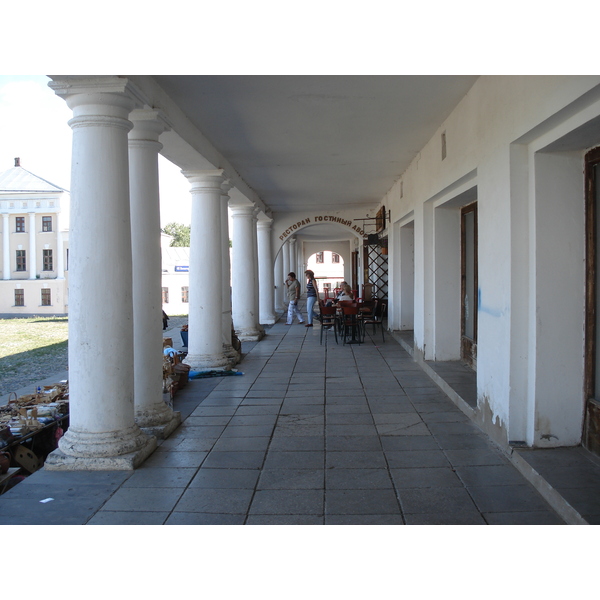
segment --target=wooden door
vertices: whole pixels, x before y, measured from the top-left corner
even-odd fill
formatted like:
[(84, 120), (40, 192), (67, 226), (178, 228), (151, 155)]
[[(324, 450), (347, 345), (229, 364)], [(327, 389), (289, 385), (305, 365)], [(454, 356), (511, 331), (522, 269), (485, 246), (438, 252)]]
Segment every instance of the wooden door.
[(476, 369), (477, 351), (477, 323), (478, 301), (477, 222), (477, 202), (461, 208), (461, 355), (463, 360), (472, 367)]
[(584, 387), (586, 395), (586, 405), (583, 438), (583, 445), (596, 454), (600, 455), (600, 328), (597, 322), (599, 312), (598, 307), (600, 296), (599, 292), (600, 286), (598, 263), (599, 237), (600, 228), (598, 222), (600, 215), (599, 205), (600, 197), (600, 148), (595, 148), (586, 155), (585, 166), (586, 216), (586, 319), (585, 354), (585, 378)]

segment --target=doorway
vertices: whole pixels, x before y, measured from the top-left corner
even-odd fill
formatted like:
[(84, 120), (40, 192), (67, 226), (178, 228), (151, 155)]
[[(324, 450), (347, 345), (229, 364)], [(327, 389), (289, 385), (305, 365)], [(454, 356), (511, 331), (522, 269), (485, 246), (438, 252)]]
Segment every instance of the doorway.
[(478, 299), (477, 222), (477, 202), (461, 207), (461, 359), (476, 370), (477, 354), (477, 323)]

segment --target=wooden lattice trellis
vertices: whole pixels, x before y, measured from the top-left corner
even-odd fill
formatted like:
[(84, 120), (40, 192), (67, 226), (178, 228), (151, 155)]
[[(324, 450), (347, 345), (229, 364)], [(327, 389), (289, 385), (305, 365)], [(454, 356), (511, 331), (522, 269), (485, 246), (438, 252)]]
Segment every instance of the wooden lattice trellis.
[(388, 258), (387, 254), (383, 254), (383, 251), (387, 251), (387, 248), (383, 249), (380, 245), (370, 245), (365, 243), (364, 248), (365, 282), (373, 284), (372, 295), (380, 299), (387, 299), (388, 295)]

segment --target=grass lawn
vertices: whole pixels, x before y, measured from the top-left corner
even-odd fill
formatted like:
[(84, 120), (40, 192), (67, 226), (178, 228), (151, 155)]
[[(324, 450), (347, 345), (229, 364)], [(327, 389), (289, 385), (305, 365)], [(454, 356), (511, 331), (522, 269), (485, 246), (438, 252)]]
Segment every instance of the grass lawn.
[(68, 322), (68, 317), (33, 317), (26, 318), (0, 319), (0, 395), (15, 391), (24, 386), (35, 383), (67, 368)]

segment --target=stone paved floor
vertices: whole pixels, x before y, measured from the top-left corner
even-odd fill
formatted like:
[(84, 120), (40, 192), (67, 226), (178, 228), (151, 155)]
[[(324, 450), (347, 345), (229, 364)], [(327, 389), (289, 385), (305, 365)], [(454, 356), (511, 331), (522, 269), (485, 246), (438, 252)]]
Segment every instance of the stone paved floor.
[(450, 401), (392, 337), (368, 336), (364, 345), (336, 345), (331, 331), (325, 344), (319, 344), (320, 327), (286, 326), (281, 319), (258, 344), (244, 344), (245, 357), (238, 367), (243, 376), (194, 380), (175, 397), (175, 409), (181, 411), (184, 422), (135, 472), (49, 472), (42, 469), (0, 497), (0, 524), (504, 524), (559, 524), (563, 522), (541, 496), (486, 436)]

